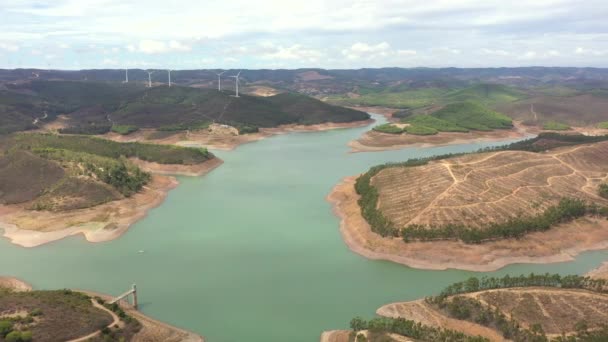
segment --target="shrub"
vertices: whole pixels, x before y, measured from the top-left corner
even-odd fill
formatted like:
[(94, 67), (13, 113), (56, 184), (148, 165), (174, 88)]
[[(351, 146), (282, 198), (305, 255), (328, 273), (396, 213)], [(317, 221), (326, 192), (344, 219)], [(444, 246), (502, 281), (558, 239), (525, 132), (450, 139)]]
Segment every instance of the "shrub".
[(603, 183), (605, 184), (600, 184), (598, 191), (599, 195), (604, 198), (608, 199), (608, 183)]
[(20, 342), (21, 340), (21, 333), (17, 331), (13, 331), (9, 333), (4, 338), (6, 342)]
[(5, 336), (12, 331), (12, 329), (13, 325), (11, 321), (6, 320), (2, 320), (1, 322), (0, 320), (0, 336), (4, 337)]
[(32, 333), (29, 331), (22, 331), (20, 335), (21, 335), (20, 337), (22, 342), (28, 342), (32, 341), (33, 337)]

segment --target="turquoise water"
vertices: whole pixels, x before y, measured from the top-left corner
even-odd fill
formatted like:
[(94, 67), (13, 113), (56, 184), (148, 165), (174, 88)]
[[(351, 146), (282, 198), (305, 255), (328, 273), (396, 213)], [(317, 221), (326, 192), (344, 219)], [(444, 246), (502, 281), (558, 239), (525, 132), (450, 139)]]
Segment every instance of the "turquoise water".
[[(339, 236), (338, 221), (325, 198), (335, 184), (344, 177), (362, 172), (375, 164), (437, 154), (470, 151), (492, 144), (469, 144), (455, 146), (368, 153), (349, 153), (346, 143), (370, 128), (359, 128), (324, 132), (288, 134), (241, 146), (234, 151), (217, 153), (226, 163), (205, 177), (179, 177), (180, 186), (170, 193), (166, 202), (136, 224), (121, 238), (107, 243), (91, 244), (76, 236), (32, 249), (20, 248), (0, 238), (0, 274), (16, 276), (30, 282), (37, 288), (83, 288), (113, 294), (121, 294), (133, 283), (137, 283), (142, 311), (150, 316), (202, 334), (211, 342), (242, 341), (317, 341), (323, 330), (345, 328), (353, 316), (371, 317), (379, 306), (394, 301), (409, 300), (436, 293), (450, 283), (463, 279), (475, 273), (455, 270), (441, 271), (416, 270), (388, 262), (368, 260), (349, 251)], [(573, 262), (545, 265), (512, 265), (493, 274), (540, 272), (584, 273), (608, 259), (608, 251), (584, 253)]]

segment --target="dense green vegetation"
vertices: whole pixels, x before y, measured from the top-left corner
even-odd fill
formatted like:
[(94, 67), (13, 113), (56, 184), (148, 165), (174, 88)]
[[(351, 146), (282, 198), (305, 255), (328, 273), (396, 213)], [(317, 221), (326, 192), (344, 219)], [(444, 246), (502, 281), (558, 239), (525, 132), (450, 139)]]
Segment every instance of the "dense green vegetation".
[(19, 134), (15, 136), (15, 142), (18, 147), (25, 149), (40, 149), (49, 148), (67, 150), (88, 153), (110, 158), (119, 158), (122, 156), (129, 158), (134, 157), (142, 160), (164, 164), (198, 164), (214, 157), (205, 148), (196, 148), (140, 143), (135, 142), (127, 143), (121, 143), (103, 139), (84, 136), (66, 136), (50, 134)]
[(608, 129), (608, 122), (602, 122), (598, 124), (597, 127), (601, 129)]
[(432, 116), (449, 122), (456, 126), (459, 126), (466, 129), (485, 131), (495, 129), (507, 129), (513, 127), (511, 119), (503, 114), (490, 110), (480, 104), (472, 102), (460, 102), (458, 103), (452, 103), (433, 113)]
[(561, 123), (559, 122), (553, 121), (549, 121), (543, 124), (543, 129), (548, 130), (560, 131), (569, 130), (570, 128), (571, 127), (566, 124)]
[(450, 103), (438, 111), (436, 111), (429, 115), (409, 115), (401, 121), (410, 125), (402, 129), (392, 124), (386, 124), (374, 127), (374, 130), (381, 132), (393, 134), (399, 134), (405, 132), (416, 135), (432, 135), (441, 132), (467, 132), (470, 130), (475, 130), (488, 131), (494, 129), (505, 129), (512, 128), (512, 123), (511, 119), (504, 115), (486, 108), (478, 103), (468, 102)]
[[(350, 325), (354, 332), (354, 337), (361, 330), (369, 330), (371, 337), (369, 341), (388, 341), (382, 338), (384, 334), (391, 333), (398, 334), (422, 341), (441, 341), (464, 342), (489, 342), (489, 340), (479, 336), (473, 337), (453, 330), (437, 328), (421, 324), (414, 321), (401, 318), (388, 318), (384, 317), (374, 318), (368, 321), (358, 317), (351, 320)], [(363, 341), (360, 337), (356, 341)]]
[(111, 127), (111, 131), (122, 135), (127, 135), (134, 132), (138, 130), (138, 128), (137, 126), (129, 125), (114, 125)]
[(435, 130), (443, 132), (468, 132), (469, 130), (457, 124), (452, 121), (441, 119), (434, 115), (414, 115), (404, 120), (404, 122), (408, 123), (414, 126), (421, 126), (435, 129)]
[(437, 296), (429, 298), (432, 303), (441, 303), (451, 296), (493, 289), (503, 289), (508, 288), (537, 286), (573, 289), (584, 289), (597, 292), (608, 293), (608, 281), (604, 279), (573, 275), (562, 276), (558, 274), (536, 274), (532, 273), (527, 275), (512, 276), (508, 275), (501, 277), (472, 277), (464, 281), (452, 284), (447, 287)]
[(357, 90), (359, 96), (343, 95), (333, 95), (328, 97), (328, 101), (343, 105), (376, 106), (407, 109), (413, 109), (456, 102), (471, 101), (490, 106), (519, 100), (529, 97), (526, 93), (515, 88), (503, 85), (483, 83), (466, 86), (457, 83), (453, 86), (439, 87), (431, 85), (402, 85), (372, 88), (359, 86)]
[(373, 127), (373, 130), (379, 132), (391, 134), (399, 134), (403, 133), (404, 129), (398, 127), (392, 124), (388, 123), (384, 124)]
[(438, 133), (438, 131), (434, 128), (423, 126), (412, 125), (405, 128), (405, 132), (409, 134), (418, 135), (433, 135)]
[(172, 87), (162, 86), (147, 88), (134, 84), (69, 81), (46, 81), (38, 80), (9, 86), (7, 90), (0, 91), (0, 134), (35, 128), (34, 122), (36, 118), (43, 118), (43, 112), (47, 114), (46, 122), (53, 120), (60, 114), (67, 115), (69, 126), (60, 130), (61, 133), (78, 134), (102, 134), (112, 130), (121, 134), (127, 134), (133, 131), (133, 127), (178, 130), (197, 129), (204, 125), (214, 122), (236, 126), (243, 134), (257, 131), (258, 127), (274, 127), (285, 124), (316, 124), (330, 122), (349, 122), (370, 119), (368, 114), (351, 109), (334, 106), (304, 95), (292, 93), (284, 93), (269, 97), (259, 97), (243, 95), (236, 99), (229, 91), (219, 92), (215, 90), (176, 86)]
[[(592, 204), (588, 204), (576, 199), (565, 198), (557, 205), (548, 209), (540, 215), (514, 218), (504, 223), (495, 223), (482, 229), (453, 225), (437, 227), (430, 227), (413, 225), (400, 229), (377, 209), (377, 203), (379, 195), (378, 191), (371, 183), (371, 178), (387, 167), (412, 167), (424, 165), (433, 160), (439, 160), (458, 156), (463, 154), (449, 154), (420, 159), (412, 159), (399, 163), (390, 163), (374, 166), (357, 178), (355, 185), (356, 192), (361, 196), (358, 201), (362, 215), (370, 225), (371, 229), (382, 236), (403, 237), (404, 241), (417, 240), (458, 239), (470, 243), (478, 243), (490, 239), (520, 237), (529, 232), (546, 230), (556, 223), (567, 221), (587, 214), (594, 215), (608, 216), (608, 208), (601, 208)], [(534, 138), (513, 143), (508, 145), (485, 149), (477, 152), (508, 150), (515, 150), (537, 152), (548, 150), (556, 147), (598, 142), (608, 140), (608, 136), (563, 135), (555, 133), (544, 133)]]

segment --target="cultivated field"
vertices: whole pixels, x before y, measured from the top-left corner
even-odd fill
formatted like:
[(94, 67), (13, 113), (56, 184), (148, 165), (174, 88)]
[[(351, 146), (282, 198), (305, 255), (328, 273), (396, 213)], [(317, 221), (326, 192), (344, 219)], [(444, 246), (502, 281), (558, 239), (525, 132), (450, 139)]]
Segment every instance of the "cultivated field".
[(433, 162), (423, 166), (386, 168), (372, 178), (372, 185), (379, 189), (378, 209), (399, 228), (414, 224), (437, 226), (456, 224), (482, 228), (492, 222), (505, 222), (511, 218), (539, 214), (549, 207), (555, 205), (564, 197), (577, 198), (604, 205), (608, 202), (597, 195), (597, 186), (608, 178), (608, 141), (595, 144), (556, 149), (546, 153), (535, 153), (519, 151), (505, 151), (476, 154)]
[(608, 320), (608, 295), (582, 290), (568, 290), (549, 288), (516, 288), (512, 289), (490, 290), (467, 295), (476, 299), (482, 303), (498, 309), (506, 315), (509, 315), (525, 327), (529, 328), (535, 324), (540, 324), (548, 335), (557, 335), (563, 333), (571, 333), (576, 330), (575, 325), (581, 321), (585, 321), (589, 329), (598, 329)]

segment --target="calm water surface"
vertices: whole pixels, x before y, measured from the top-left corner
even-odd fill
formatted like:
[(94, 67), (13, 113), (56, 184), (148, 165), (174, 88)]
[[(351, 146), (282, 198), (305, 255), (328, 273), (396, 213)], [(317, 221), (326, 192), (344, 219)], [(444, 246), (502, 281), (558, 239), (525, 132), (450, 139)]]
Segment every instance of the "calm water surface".
[[(67, 288), (82, 288), (113, 294), (123, 293), (132, 283), (137, 283), (143, 313), (202, 334), (211, 342), (254, 341), (317, 341), (323, 330), (346, 328), (353, 316), (372, 317), (378, 307), (389, 302), (409, 300), (436, 293), (450, 283), (461, 280), (476, 273), (463, 271), (422, 271), (383, 261), (370, 261), (349, 251), (339, 236), (338, 221), (325, 197), (343, 177), (363, 172), (375, 164), (446, 153), (473, 151), (493, 144), (471, 144), (434, 148), (415, 148), (396, 151), (367, 153), (348, 153), (347, 143), (369, 128), (359, 128), (324, 132), (288, 134), (241, 146), (234, 151), (217, 153), (226, 163), (205, 177), (179, 177), (180, 187), (170, 192), (166, 202), (135, 225), (120, 240), (90, 245), (78, 236), (32, 249), (19, 248), (0, 238), (0, 274), (11, 275), (24, 279), (40, 289)], [(492, 274), (541, 272), (584, 273), (608, 259), (608, 251), (584, 253), (573, 262), (545, 265), (512, 265)]]

